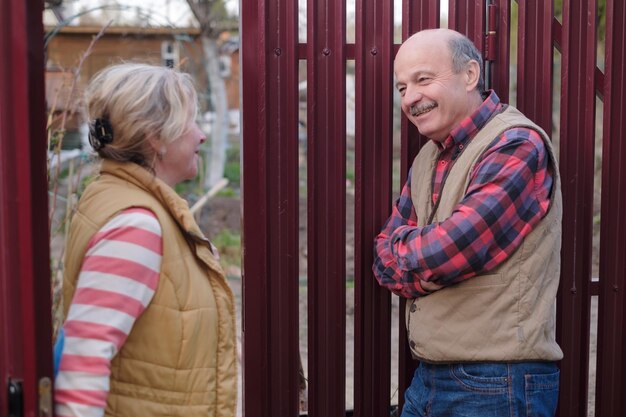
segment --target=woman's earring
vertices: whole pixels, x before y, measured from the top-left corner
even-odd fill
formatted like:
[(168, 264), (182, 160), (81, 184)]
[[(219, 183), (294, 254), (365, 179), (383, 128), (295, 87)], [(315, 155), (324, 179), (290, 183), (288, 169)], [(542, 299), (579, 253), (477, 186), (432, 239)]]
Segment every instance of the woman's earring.
[(161, 149), (157, 154), (157, 158), (161, 161), (162, 161), (166, 152), (165, 149)]

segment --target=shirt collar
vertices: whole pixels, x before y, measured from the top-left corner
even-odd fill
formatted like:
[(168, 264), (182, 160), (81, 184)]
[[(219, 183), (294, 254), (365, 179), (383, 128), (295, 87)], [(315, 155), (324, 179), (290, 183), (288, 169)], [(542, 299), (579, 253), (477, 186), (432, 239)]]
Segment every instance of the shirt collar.
[(493, 90), (489, 90), (483, 93), (484, 100), (480, 107), (474, 111), (474, 113), (463, 120), (461, 122), (442, 143), (444, 149), (449, 149), (464, 143), (474, 136), (477, 131), (481, 129), (497, 110), (498, 112), (502, 105), (498, 96)]

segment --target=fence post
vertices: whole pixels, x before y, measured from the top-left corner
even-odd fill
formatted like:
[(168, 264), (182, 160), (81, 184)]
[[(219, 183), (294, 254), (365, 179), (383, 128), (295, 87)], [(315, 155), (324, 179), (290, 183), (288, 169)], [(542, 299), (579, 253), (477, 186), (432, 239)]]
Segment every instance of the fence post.
[(6, 62), (0, 68), (0, 307), (0, 414), (5, 415), (9, 409), (7, 397), (9, 379), (21, 385), (24, 415), (35, 415), (39, 414), (40, 382), (46, 381), (45, 389), (51, 389), (50, 380), (52, 376), (52, 345), (51, 305), (46, 157), (43, 31), (42, 17), (43, 3), (38, 0), (3, 0), (0, 4), (0, 47), (6, 57)]
[(495, 29), (496, 33), (496, 60), (492, 63), (490, 71), (491, 81), (491, 87), (496, 91), (502, 102), (509, 103), (510, 71), (510, 46), (511, 4), (510, 0), (490, 0), (490, 4), (495, 4), (496, 10), (496, 25)]
[(486, 20), (486, 0), (450, 0), (449, 4), (448, 23), (448, 27), (464, 34), (473, 41), (479, 51), (484, 52)]
[(518, 14), (519, 18), (517, 43), (518, 47), (517, 82), (517, 102), (516, 107), (537, 124), (550, 135), (552, 131), (552, 86), (553, 62), (552, 25), (554, 13), (552, 1), (533, 1), (519, 2)]
[(243, 153), (242, 201), (243, 209), (243, 343), (244, 365), (243, 383), (244, 415), (258, 417), (294, 416), (298, 414), (298, 306), (298, 90), (297, 23), (298, 9), (296, 0), (242, 0), (240, 27), (242, 39), (242, 76), (241, 93), (243, 97), (242, 117)]
[(393, 112), (392, 85), (393, 34), (393, 2), (389, 0), (357, 0), (355, 56), (356, 86), (356, 136), (355, 140), (356, 154), (355, 162), (356, 174), (355, 207), (355, 415), (360, 417), (389, 415), (390, 375), (391, 302), (389, 292), (379, 287), (372, 274), (373, 254), (373, 240), (390, 212), (391, 195), (392, 139), (392, 116)]
[(617, 417), (624, 414), (626, 399), (624, 395), (624, 374), (626, 370), (626, 337), (623, 332), (626, 316), (625, 276), (626, 266), (626, 224), (623, 220), (626, 202), (626, 182), (623, 171), (626, 158), (626, 148), (623, 141), (626, 88), (626, 81), (624, 77), (626, 36), (624, 30), (626, 26), (626, 7), (621, 0), (606, 0), (606, 34), (605, 67), (604, 115), (601, 218), (600, 286), (598, 326), (598, 355), (596, 405), (596, 416)]
[(307, 5), (307, 148), (308, 244), (307, 248), (308, 294), (308, 325), (309, 415), (321, 417), (345, 416), (346, 334), (346, 116), (346, 61), (345, 46), (346, 6), (345, 1), (323, 0), (308, 0)]

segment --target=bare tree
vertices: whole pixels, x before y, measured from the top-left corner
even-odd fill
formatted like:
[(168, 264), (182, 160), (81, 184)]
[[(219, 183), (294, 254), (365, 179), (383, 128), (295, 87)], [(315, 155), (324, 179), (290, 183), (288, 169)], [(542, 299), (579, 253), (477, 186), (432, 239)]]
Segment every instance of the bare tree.
[(207, 75), (210, 92), (210, 100), (215, 116), (212, 125), (212, 133), (209, 139), (210, 145), (205, 155), (205, 165), (206, 163), (204, 186), (207, 190), (223, 177), (226, 157), (227, 133), (229, 121), (227, 99), (225, 83), (220, 71), (219, 62), (220, 55), (218, 42), (219, 36), (223, 31), (237, 28), (237, 23), (228, 17), (223, 0), (186, 0), (201, 29), (201, 39), (203, 50), (205, 71)]

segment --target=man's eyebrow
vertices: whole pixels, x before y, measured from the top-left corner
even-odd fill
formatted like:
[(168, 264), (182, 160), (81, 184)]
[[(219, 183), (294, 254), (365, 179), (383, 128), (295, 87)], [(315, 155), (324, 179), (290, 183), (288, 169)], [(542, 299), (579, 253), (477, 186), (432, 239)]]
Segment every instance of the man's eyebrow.
[[(417, 69), (413, 72), (408, 75), (409, 80), (410, 79), (416, 79), (422, 76), (427, 76), (432, 77), (435, 75), (435, 71), (434, 71), (430, 69), (423, 68), (425, 69)], [(398, 82), (397, 81), (396, 86), (398, 86), (398, 84), (407, 84), (405, 83)]]
[(415, 71), (412, 75), (412, 76), (417, 77), (424, 76), (422, 75), (432, 76), (436, 73), (435, 72), (429, 69), (422, 69)]

